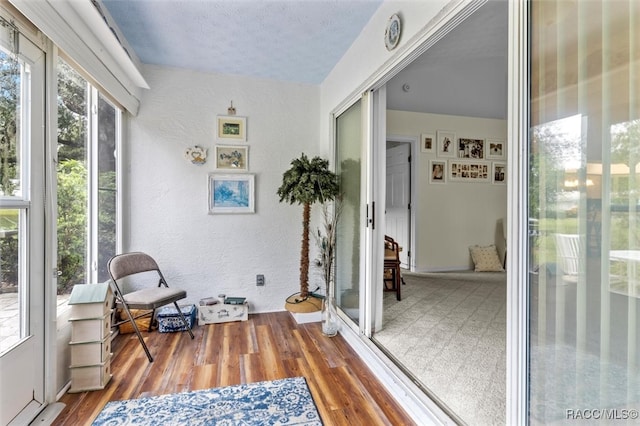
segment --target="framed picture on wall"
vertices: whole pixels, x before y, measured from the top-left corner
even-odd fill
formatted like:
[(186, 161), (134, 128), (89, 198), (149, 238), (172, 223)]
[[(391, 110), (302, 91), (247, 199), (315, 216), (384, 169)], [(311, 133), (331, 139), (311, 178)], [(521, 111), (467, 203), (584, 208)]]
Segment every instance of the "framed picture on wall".
[(500, 139), (494, 139), (488, 138), (486, 142), (486, 159), (506, 159), (506, 150), (505, 141)]
[(446, 183), (447, 165), (447, 160), (430, 160), (429, 167), (429, 182), (435, 184), (442, 183)]
[(249, 146), (239, 146), (217, 145), (215, 148), (215, 159), (216, 157), (215, 165), (216, 169), (221, 170), (248, 171), (248, 154)]
[(228, 142), (232, 141), (241, 142), (246, 142), (247, 138), (246, 133), (246, 117), (234, 116), (217, 116), (217, 139), (220, 141), (224, 141)]
[(490, 182), (491, 163), (483, 161), (455, 160), (449, 160), (449, 169), (448, 178), (451, 181), (466, 182)]
[(456, 138), (455, 132), (444, 130), (437, 130), (437, 143), (436, 148), (438, 157), (454, 157)]
[(219, 174), (209, 173), (208, 198), (208, 206), (209, 214), (250, 213), (255, 213), (255, 178), (253, 174)]
[(421, 152), (426, 153), (435, 153), (436, 147), (436, 142), (435, 135), (431, 133), (424, 133), (422, 134), (421, 135)]
[(495, 184), (506, 184), (506, 163), (500, 162), (493, 162), (492, 173), (492, 182)]
[(460, 138), (458, 139), (457, 154), (457, 158), (484, 159), (485, 151), (484, 147), (485, 143), (484, 139)]

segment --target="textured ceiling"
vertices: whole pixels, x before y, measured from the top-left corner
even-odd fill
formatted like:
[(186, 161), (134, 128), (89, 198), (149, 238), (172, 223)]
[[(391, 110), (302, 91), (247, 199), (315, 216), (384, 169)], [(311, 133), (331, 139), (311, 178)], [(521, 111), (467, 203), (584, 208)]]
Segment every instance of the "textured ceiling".
[[(136, 53), (143, 63), (197, 70), (311, 84), (320, 84), (347, 50), (380, 5), (383, 0), (101, 0)], [(493, 0), (486, 3), (387, 83), (387, 108), (391, 109), (439, 114), (505, 119), (507, 102), (507, 0)], [(410, 86), (408, 91), (403, 90), (404, 85)]]
[(380, 5), (383, 0), (102, 0), (125, 37), (143, 63), (183, 68), (201, 71), (240, 75), (311, 84), (320, 84), (347, 50)]
[[(507, 115), (508, 7), (507, 0), (488, 2), (429, 49), (419, 58), (395, 76), (387, 85), (387, 105), (388, 109), (486, 118), (505, 119)], [(403, 90), (404, 85), (408, 85), (408, 90)]]

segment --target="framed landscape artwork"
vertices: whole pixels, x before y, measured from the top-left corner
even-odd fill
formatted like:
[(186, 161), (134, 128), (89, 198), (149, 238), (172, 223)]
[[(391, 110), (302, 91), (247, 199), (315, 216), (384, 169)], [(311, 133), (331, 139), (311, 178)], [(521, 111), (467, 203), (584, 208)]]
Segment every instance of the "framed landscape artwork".
[(246, 133), (246, 117), (234, 116), (217, 116), (217, 139), (220, 141), (233, 141), (246, 142), (247, 138)]
[(255, 178), (253, 174), (217, 174), (213, 173), (209, 174), (208, 197), (208, 206), (209, 214), (242, 213), (255, 213)]

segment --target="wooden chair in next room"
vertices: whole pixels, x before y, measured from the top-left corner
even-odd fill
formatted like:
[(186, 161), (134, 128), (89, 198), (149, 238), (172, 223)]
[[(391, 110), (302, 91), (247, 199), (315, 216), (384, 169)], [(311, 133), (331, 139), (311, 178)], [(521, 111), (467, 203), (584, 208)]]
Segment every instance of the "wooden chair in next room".
[(402, 280), (399, 255), (400, 248), (397, 242), (391, 237), (385, 235), (384, 273), (384, 291), (395, 291), (397, 300), (401, 301), (401, 284)]

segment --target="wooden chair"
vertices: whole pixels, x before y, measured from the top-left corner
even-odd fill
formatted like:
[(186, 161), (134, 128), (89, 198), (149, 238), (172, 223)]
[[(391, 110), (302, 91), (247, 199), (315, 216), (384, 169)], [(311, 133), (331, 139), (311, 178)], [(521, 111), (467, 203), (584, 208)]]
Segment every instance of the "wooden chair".
[(401, 275), (399, 254), (400, 248), (397, 242), (392, 238), (385, 235), (384, 275), (383, 276), (384, 291), (395, 291), (397, 300), (401, 301), (401, 285), (402, 279)]
[[(193, 340), (194, 336), (183, 313), (176, 302), (186, 297), (186, 291), (167, 287), (167, 283), (155, 260), (145, 253), (135, 252), (116, 255), (108, 261), (108, 268), (114, 288), (116, 306), (123, 309), (126, 313), (127, 319), (121, 322), (130, 322), (150, 362), (154, 361), (141, 334), (135, 319), (145, 315), (151, 315), (151, 322), (157, 308), (167, 305), (173, 304), (177, 310), (186, 330)], [(123, 293), (121, 282), (125, 277), (156, 272), (153, 279), (147, 276), (145, 282), (153, 284), (135, 291)], [(133, 316), (131, 309), (150, 310), (150, 314), (145, 314), (138, 316)]]

